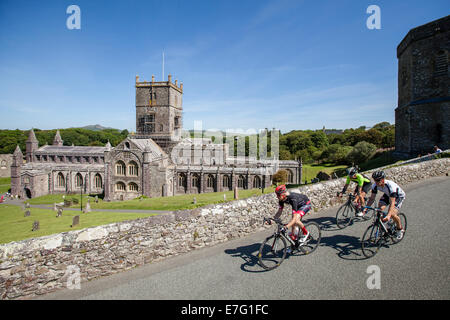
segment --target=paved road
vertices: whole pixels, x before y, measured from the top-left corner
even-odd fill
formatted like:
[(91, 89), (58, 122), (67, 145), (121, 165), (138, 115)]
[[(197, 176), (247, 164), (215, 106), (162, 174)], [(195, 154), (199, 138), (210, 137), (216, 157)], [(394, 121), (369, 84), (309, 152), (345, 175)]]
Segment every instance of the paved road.
[[(450, 179), (445, 176), (410, 185), (406, 188), (407, 196), (402, 209), (407, 214), (408, 226), (405, 238), (401, 243), (381, 250), (376, 256), (365, 260), (360, 248), (360, 239), (369, 222), (356, 222), (343, 230), (339, 230), (334, 223), (335, 208), (323, 211), (308, 218), (322, 224), (322, 244), (313, 254), (289, 256), (278, 269), (266, 272), (257, 264), (256, 252), (267, 231), (258, 233), (211, 248), (206, 248), (130, 271), (82, 284), (80, 290), (63, 290), (40, 297), (40, 299), (223, 299), (370, 299), (450, 299)], [(366, 283), (371, 274), (367, 273), (368, 266), (379, 266), (381, 289), (369, 289)]]

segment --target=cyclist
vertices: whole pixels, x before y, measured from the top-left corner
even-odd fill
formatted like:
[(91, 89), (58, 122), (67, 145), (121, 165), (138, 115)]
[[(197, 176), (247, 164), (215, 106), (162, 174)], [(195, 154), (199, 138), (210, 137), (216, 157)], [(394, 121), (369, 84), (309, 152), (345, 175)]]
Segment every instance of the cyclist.
[[(384, 193), (380, 200), (378, 205), (379, 209), (384, 210), (389, 205), (388, 214), (381, 220), (385, 222), (390, 220), (391, 216), (397, 227), (396, 237), (399, 241), (403, 238), (404, 230), (401, 224), (401, 221), (397, 214), (402, 205), (403, 202), (406, 197), (406, 193), (394, 182), (390, 180), (385, 179), (385, 172), (381, 170), (376, 171), (371, 175), (375, 182), (372, 187), (372, 193), (367, 205), (371, 206), (375, 199), (377, 192), (380, 191)], [(363, 210), (366, 211), (367, 209)]]
[[(277, 219), (280, 217), (283, 211), (284, 205), (287, 201), (292, 207), (292, 218), (290, 222), (285, 225), (285, 230), (292, 228), (291, 238), (295, 241), (297, 240), (301, 243), (305, 242), (309, 235), (309, 233), (301, 221), (302, 217), (308, 213), (311, 209), (311, 203), (309, 199), (306, 195), (297, 193), (291, 193), (287, 190), (285, 185), (279, 185), (275, 190), (275, 192), (279, 201), (279, 209), (273, 218)], [(297, 235), (300, 228), (302, 231), (302, 236), (298, 239)]]
[[(347, 179), (343, 189), (338, 196), (340, 199), (346, 191), (351, 181), (358, 183), (355, 189), (356, 199), (356, 203), (360, 205), (360, 207), (365, 207), (365, 197), (368, 192), (371, 188), (372, 184), (369, 178), (362, 174), (358, 173), (357, 169), (353, 167), (347, 169)], [(364, 213), (358, 210), (355, 216), (362, 217)]]

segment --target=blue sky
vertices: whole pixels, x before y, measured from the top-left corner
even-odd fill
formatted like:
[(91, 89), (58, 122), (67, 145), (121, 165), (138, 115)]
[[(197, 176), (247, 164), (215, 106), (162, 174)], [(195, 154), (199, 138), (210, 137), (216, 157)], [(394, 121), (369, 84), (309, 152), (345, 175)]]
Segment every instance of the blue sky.
[[(154, 73), (158, 82), (162, 76), (162, 52), (165, 51), (165, 73), (183, 82), (184, 129), (193, 129), (195, 120), (203, 120), (203, 129), (250, 129), (277, 128), (284, 132), (301, 129), (338, 128), (369, 126), (382, 121), (394, 122), (394, 110), (397, 104), (397, 68), (396, 47), (410, 29), (450, 14), (448, 1), (375, 1), (347, 0), (335, 1), (267, 0), (192, 0), (102, 1), (98, 0), (40, 1), (0, 0), (0, 129), (25, 129), (33, 127), (43, 129), (64, 128), (94, 124), (135, 131), (135, 75), (148, 81)], [(81, 30), (69, 30), (66, 26), (67, 6), (77, 4), (81, 10)], [(367, 7), (374, 4), (381, 8), (381, 30), (370, 30), (366, 27)]]

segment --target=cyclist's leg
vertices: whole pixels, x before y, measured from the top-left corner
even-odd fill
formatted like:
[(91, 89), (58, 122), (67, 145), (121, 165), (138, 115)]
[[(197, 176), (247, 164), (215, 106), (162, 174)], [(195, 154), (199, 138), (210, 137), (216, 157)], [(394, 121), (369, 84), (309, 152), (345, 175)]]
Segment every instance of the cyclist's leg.
[(398, 198), (395, 202), (395, 207), (393, 210), (392, 217), (397, 226), (398, 230), (402, 230), (403, 228), (400, 217), (398, 216), (399, 210), (403, 202), (403, 199)]

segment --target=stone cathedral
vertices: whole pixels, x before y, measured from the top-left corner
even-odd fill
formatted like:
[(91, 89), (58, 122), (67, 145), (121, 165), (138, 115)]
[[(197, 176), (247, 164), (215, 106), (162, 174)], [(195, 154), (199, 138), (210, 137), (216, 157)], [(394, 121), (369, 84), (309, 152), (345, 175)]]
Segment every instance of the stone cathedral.
[(104, 147), (82, 146), (65, 146), (58, 130), (52, 145), (39, 146), (33, 129), (30, 130), (26, 145), (25, 156), (18, 146), (12, 156), (11, 173), (11, 194), (25, 198), (29, 198), (58, 193), (64, 194), (69, 193), (103, 194), (106, 201), (127, 200), (140, 196), (155, 197), (233, 190), (235, 188), (246, 189), (266, 187), (271, 184), (272, 175), (280, 168), (287, 170), (289, 183), (301, 183), (301, 163), (294, 161), (280, 161), (275, 157), (271, 159), (242, 158), (230, 153), (230, 146), (226, 143), (216, 144), (209, 138), (183, 138), (182, 132), (183, 116), (182, 98), (183, 94), (183, 85), (169, 75), (167, 81), (141, 81), (136, 75), (136, 133), (131, 134), (114, 148), (109, 142)]

